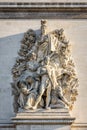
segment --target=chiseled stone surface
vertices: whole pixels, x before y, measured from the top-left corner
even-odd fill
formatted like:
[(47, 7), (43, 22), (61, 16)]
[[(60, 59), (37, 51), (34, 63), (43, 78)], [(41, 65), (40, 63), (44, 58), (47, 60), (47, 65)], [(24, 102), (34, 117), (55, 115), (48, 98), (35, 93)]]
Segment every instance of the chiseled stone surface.
[(26, 125), (19, 125), (18, 127), (17, 125), (17, 130), (26, 130), (24, 129), (29, 130), (69, 130), (70, 128), (70, 126), (66, 126), (54, 125), (56, 126), (50, 125), (34, 125), (30, 126)]
[[(14, 110), (17, 114), (19, 108), (30, 110), (29, 109), (37, 110), (36, 109), (45, 107), (43, 108), (45, 109), (54, 108), (56, 109), (69, 107), (71, 110), (73, 107), (74, 101), (76, 101), (76, 97), (78, 93), (77, 89), (79, 85), (78, 83), (78, 79), (75, 68), (75, 65), (72, 58), (71, 57), (71, 46), (72, 46), (69, 41), (66, 37), (64, 33), (64, 29), (63, 28), (54, 30), (51, 32), (49, 32), (47, 22), (47, 20), (41, 20), (40, 28), (39, 33), (40, 33), (37, 37), (37, 32), (31, 29), (30, 29), (25, 33), (21, 43), (21, 47), (18, 53), (18, 56), (14, 65), (12, 69), (13, 81), (11, 84), (12, 86), (12, 93), (14, 96), (14, 100), (13, 107), (14, 105)], [(59, 96), (60, 98), (57, 97)]]
[(31, 130), (30, 126), (28, 125), (18, 125), (16, 128), (16, 130)]
[[(19, 112), (16, 116), (17, 117), (13, 117), (12, 120), (13, 123), (16, 124), (16, 130), (26, 129), (27, 130), (71, 130), (71, 125), (75, 119), (76, 118), (72, 118), (68, 112), (68, 110), (67, 109), (63, 109), (55, 110), (57, 109), (51, 110), (46, 110), (42, 109), (41, 111), (41, 109), (39, 110), (32, 111), (34, 110), (28, 110), (23, 112)], [(61, 117), (60, 115), (61, 113)]]
[(71, 117), (67, 108), (62, 108), (60, 109), (53, 109), (47, 110), (43, 109), (31, 110), (25, 110), (25, 111), (23, 110), (17, 113), (15, 117), (12, 117), (12, 122), (19, 124), (20, 123), (24, 123), (24, 124), (28, 123), (30, 124), (35, 123), (39, 124), (37, 123), (46, 123), (44, 124), (49, 123), (51, 123), (56, 124), (54, 123), (59, 124), (59, 123), (66, 124), (72, 124), (75, 119), (74, 117)]
[[(27, 31), (27, 29), (32, 28), (37, 30), (39, 27), (40, 21), (39, 19), (37, 20), (1, 20), (0, 23), (0, 120), (4, 120), (5, 119), (10, 120), (10, 118), (14, 115), (12, 106), (13, 98), (11, 94), (11, 88), (10, 83), (12, 80), (11, 69), (15, 62), (15, 59), (17, 55), (17, 51), (18, 51), (20, 46), (20, 42), (23, 36), (23, 33)], [(48, 20), (49, 25), (49, 29), (52, 30), (58, 28), (60, 28), (59, 29), (63, 27), (66, 35), (69, 39), (72, 45), (72, 51), (75, 63), (76, 63), (76, 69), (77, 71), (80, 84), (79, 89), (78, 87), (79, 94), (73, 110), (72, 113), (73, 116), (76, 117), (76, 122), (83, 123), (87, 123), (87, 109), (86, 111), (87, 105), (87, 75), (86, 77), (87, 73), (87, 21), (85, 20), (58, 20), (54, 19), (56, 20)], [(76, 130), (78, 130), (77, 127)]]

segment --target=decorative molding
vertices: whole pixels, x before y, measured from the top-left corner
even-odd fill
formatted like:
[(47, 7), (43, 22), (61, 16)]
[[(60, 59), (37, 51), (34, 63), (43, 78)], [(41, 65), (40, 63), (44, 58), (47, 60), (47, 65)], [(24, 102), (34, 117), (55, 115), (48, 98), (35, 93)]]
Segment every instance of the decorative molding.
[(54, 120), (55, 119), (52, 120), (48, 119), (50, 120), (46, 119), (48, 120), (41, 119), (43, 120), (39, 119), (40, 120), (36, 119), (36, 120), (31, 119), (27, 119), (23, 120), (25, 119), (20, 120), (18, 119), (19, 120), (16, 119), (12, 121), (14, 122), (12, 123), (19, 124), (50, 124), (50, 125), (54, 124), (58, 125), (57, 124), (69, 125), (67, 124), (71, 125), (74, 120), (75, 119), (64, 119), (58, 120), (60, 119)]
[[(48, 124), (52, 125), (55, 124), (53, 125), (57, 124), (55, 125), (59, 124), (66, 125), (70, 125), (74, 122), (75, 118), (70, 116), (70, 114), (69, 114), (67, 109), (60, 109), (60, 111), (59, 109), (57, 113), (57, 110), (51, 110), (45, 111), (47, 110), (43, 111), (45, 110), (35, 111), (30, 110), (17, 113), (16, 117), (14, 117), (12, 118), (12, 122), (15, 124), (46, 124), (44, 125)], [(60, 115), (61, 113), (61, 117)]]
[(43, 13), (39, 12), (38, 13), (36, 12), (31, 13), (33, 12), (0, 12), (0, 19), (87, 19), (87, 13), (85, 12), (79, 13), (81, 12), (75, 12), (77, 13), (73, 12), (75, 13), (71, 12), (72, 13), (66, 12), (56, 12), (58, 13), (54, 12), (48, 12), (50, 13), (46, 12), (41, 12)]
[(0, 19), (34, 19), (38, 18), (36, 19), (46, 18), (51, 19), (49, 18), (54, 19), (54, 18), (61, 19), (66, 19), (64, 18), (71, 19), (86, 19), (87, 17), (87, 3), (83, 2), (85, 3), (55, 3), (57, 2), (53, 3), (39, 3), (41, 2), (37, 3), (20, 3), (12, 2), (12, 3), (10, 2), (6, 3), (2, 2), (1, 4), (0, 2)]
[(87, 128), (87, 123), (73, 123), (72, 128)]
[(26, 12), (28, 11), (33, 12), (53, 12), (57, 11), (55, 12), (59, 11), (57, 12), (66, 11), (71, 11), (69, 12), (76, 11), (74, 12), (79, 11), (81, 12), (85, 10), (86, 12), (87, 10), (87, 3), (55, 3), (57, 2), (53, 3), (44, 3), (40, 2), (42, 3), (0, 3), (0, 11), (7, 11), (5, 12), (10, 11), (14, 10), (12, 11)]
[(15, 125), (12, 123), (0, 123), (0, 128), (15, 128)]
[[(0, 123), (0, 128), (15, 128), (17, 126), (13, 123), (9, 122), (10, 123)], [(75, 128), (87, 128), (87, 123), (82, 123), (78, 122), (80, 123), (73, 123), (72, 127), (71, 125), (72, 129)], [(55, 121), (55, 120), (54, 119), (54, 121)], [(14, 121), (13, 120), (13, 122), (14, 122)]]

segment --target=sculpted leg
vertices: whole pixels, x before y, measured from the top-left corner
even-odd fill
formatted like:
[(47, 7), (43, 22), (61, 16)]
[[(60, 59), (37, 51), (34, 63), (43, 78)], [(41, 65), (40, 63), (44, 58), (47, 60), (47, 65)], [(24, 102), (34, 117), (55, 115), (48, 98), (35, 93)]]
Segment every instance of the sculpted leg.
[(47, 90), (46, 103), (46, 109), (50, 109), (50, 106), (49, 108), (51, 97), (50, 98), (51, 90), (51, 83), (49, 81), (49, 85), (47, 86)]
[(62, 90), (62, 88), (58, 86), (58, 95), (64, 103), (68, 106), (69, 106), (69, 103), (63, 95)]
[(31, 108), (33, 109), (37, 109), (38, 105), (40, 102), (43, 94), (45, 90), (46, 89), (42, 89), (42, 90), (36, 100), (35, 105)]
[(35, 101), (35, 95), (31, 93), (28, 97), (26, 104), (24, 108), (27, 109), (32, 108), (33, 105), (34, 107)]

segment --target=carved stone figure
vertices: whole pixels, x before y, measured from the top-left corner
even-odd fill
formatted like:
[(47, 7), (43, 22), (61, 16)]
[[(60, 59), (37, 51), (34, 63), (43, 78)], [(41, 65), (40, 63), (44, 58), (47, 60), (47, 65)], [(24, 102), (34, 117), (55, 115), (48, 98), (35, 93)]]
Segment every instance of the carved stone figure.
[(41, 20), (41, 34), (38, 36), (36, 32), (34, 30), (30, 29), (24, 34), (24, 38), (21, 42), (21, 47), (18, 53), (19, 56), (17, 57), (16, 62), (12, 69), (13, 81), (13, 83), (11, 83), (12, 87), (12, 91), (14, 96), (14, 104), (13, 102), (14, 107), (14, 111), (17, 112), (20, 108), (24, 110), (27, 109), (50, 109), (57, 108), (55, 109), (68, 107), (68, 108), (72, 109), (74, 102), (76, 99), (78, 83), (78, 80), (76, 72), (75, 67), (71, 54), (71, 46), (69, 42), (66, 38), (64, 34), (64, 30), (62, 29), (59, 30), (57, 29), (51, 32), (48, 32), (47, 27), (47, 21), (45, 20)]
[[(44, 92), (46, 91), (46, 109), (48, 109), (49, 108), (49, 104), (50, 104), (51, 86), (52, 86), (51, 82), (48, 74), (46, 66), (48, 66), (48, 62), (50, 62), (47, 60), (46, 62), (45, 61), (42, 61), (43, 62), (43, 65), (41, 67), (38, 68), (38, 74), (39, 74), (39, 76), (41, 77), (41, 82), (40, 82), (40, 86), (39, 86), (39, 93), (38, 93), (38, 97), (37, 98), (34, 106), (33, 109), (36, 109), (40, 101), (41, 101), (42, 96), (43, 96)], [(45, 62), (45, 63), (44, 62)]]

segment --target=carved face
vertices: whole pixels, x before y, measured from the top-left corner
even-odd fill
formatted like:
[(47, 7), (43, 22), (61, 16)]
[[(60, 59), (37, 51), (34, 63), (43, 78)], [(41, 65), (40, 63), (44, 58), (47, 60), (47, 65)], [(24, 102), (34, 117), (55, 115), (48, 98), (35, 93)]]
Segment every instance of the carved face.
[(34, 79), (31, 77), (29, 75), (26, 79), (26, 82), (30, 84), (34, 82)]
[(28, 92), (27, 88), (22, 88), (21, 90), (23, 94), (28, 94)]
[(34, 42), (32, 43), (34, 43), (35, 41), (35, 37), (33, 35), (29, 35), (29, 37), (28, 38), (30, 43)]
[(42, 26), (41, 29), (41, 33), (42, 35), (46, 35), (46, 26)]
[(36, 60), (37, 58), (36, 54), (33, 52), (29, 52), (27, 56), (28, 60)]
[(36, 39), (36, 35), (34, 31), (31, 29), (27, 32), (28, 36), (28, 39), (30, 43), (35, 43)]
[(35, 60), (37, 59), (35, 58), (37, 58), (35, 53), (33, 51), (32, 53), (32, 59)]

